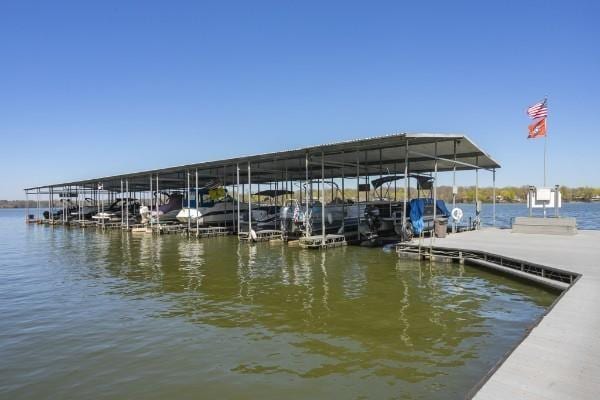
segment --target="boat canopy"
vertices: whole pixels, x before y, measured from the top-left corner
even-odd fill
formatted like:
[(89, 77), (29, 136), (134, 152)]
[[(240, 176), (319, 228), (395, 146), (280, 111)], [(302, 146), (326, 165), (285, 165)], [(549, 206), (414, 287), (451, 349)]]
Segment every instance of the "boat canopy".
[(253, 194), (259, 196), (272, 197), (276, 197), (284, 195), (293, 195), (294, 193), (293, 191), (285, 190), (265, 190), (257, 192)]
[[(233, 186), (239, 181), (240, 185), (289, 181), (309, 181), (323, 178), (327, 180), (365, 176), (398, 175), (408, 167), (409, 172), (422, 174), (434, 172), (485, 169), (491, 171), (501, 166), (496, 161), (464, 134), (406, 133), (395, 134), (318, 145), (276, 152), (242, 156), (109, 176), (101, 176), (83, 180), (69, 181), (31, 187), (24, 190), (33, 192), (39, 189), (52, 189), (53, 193), (102, 190), (119, 194), (125, 184), (129, 191), (184, 190), (198, 182), (198, 187)], [(207, 147), (206, 155), (211, 151)]]
[[(424, 189), (431, 189), (434, 181), (433, 177), (429, 175), (413, 173), (408, 174), (409, 178), (411, 177), (416, 178), (419, 188)], [(372, 180), (371, 183), (374, 189), (378, 188), (384, 184), (398, 180), (404, 179), (404, 174), (388, 176)]]

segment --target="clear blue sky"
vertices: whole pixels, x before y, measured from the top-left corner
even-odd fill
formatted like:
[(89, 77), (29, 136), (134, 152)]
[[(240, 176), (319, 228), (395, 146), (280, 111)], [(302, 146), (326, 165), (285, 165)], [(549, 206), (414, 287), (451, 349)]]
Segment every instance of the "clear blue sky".
[[(549, 134), (550, 183), (600, 186), (600, 167), (597, 159), (600, 148), (600, 2), (555, 1), (327, 2), (256, 1), (232, 2), (54, 2), (3, 1), (0, 6), (0, 198), (24, 198), (22, 187), (111, 174), (402, 131), (415, 132), (464, 132), (503, 164), (497, 179), (499, 185), (541, 183), (543, 140), (527, 141), (525, 107), (548, 94), (550, 107)], [(463, 183), (474, 182), (470, 174)]]

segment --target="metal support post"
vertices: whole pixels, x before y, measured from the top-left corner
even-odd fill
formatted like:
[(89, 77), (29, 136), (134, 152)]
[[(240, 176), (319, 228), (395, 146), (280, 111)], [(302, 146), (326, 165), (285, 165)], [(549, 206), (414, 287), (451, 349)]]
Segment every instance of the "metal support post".
[(126, 212), (126, 227), (128, 231), (129, 229), (129, 223), (130, 217), (129, 213), (130, 205), (129, 203), (131, 195), (130, 196), (129, 186), (129, 182), (127, 177), (126, 179), (126, 194), (127, 198), (125, 206)]
[(151, 219), (151, 214), (153, 207), (153, 177), (151, 173), (150, 176), (150, 186), (149, 184), (150, 196), (149, 215), (151, 228), (153, 232), (153, 225), (154, 223), (152, 217)]
[(495, 228), (496, 222), (496, 172), (495, 167), (492, 171), (493, 189), (493, 194), (492, 192), (493, 200), (492, 220), (492, 224)]
[(159, 198), (160, 194), (159, 189), (159, 176), (160, 175), (156, 174), (156, 198), (155, 202), (156, 212), (156, 219), (159, 232), (160, 232), (160, 224), (159, 205)]
[(124, 190), (123, 179), (121, 179), (120, 182), (120, 194), (121, 200), (120, 204), (121, 212), (121, 226), (125, 225), (124, 224), (124, 204), (123, 197)]
[[(306, 206), (304, 218), (305, 230), (305, 236), (309, 237), (309, 225), (308, 221), (309, 205), (309, 198), (308, 193), (305, 192), (305, 196)], [(309, 179), (309, 174), (308, 170), (309, 162), (308, 152), (306, 152), (305, 155), (305, 191), (308, 191)], [(312, 199), (312, 188), (310, 194), (310, 195)], [(312, 183), (311, 182), (311, 187), (312, 187)]]
[[(454, 210), (456, 207), (456, 197), (457, 193), (456, 178), (456, 171), (457, 149), (457, 142), (455, 141), (453, 142), (454, 152), (453, 174), (452, 199), (452, 209)], [(453, 218), (452, 228), (452, 232), (455, 233), (456, 231), (456, 222)]]
[(200, 202), (198, 178), (198, 170), (196, 167), (195, 172), (195, 203), (196, 215), (195, 213), (196, 219), (196, 235), (200, 234), (199, 233), (199, 202)]
[(247, 167), (248, 183), (249, 190), (248, 211), (248, 232), (249, 236), (252, 229), (252, 208), (251, 187), (251, 165), (249, 162)]
[(190, 186), (190, 173), (188, 169), (186, 172), (186, 186), (187, 208), (187, 232), (188, 236), (189, 236), (191, 228), (191, 206), (190, 191), (191, 193)]
[(360, 240), (360, 233), (361, 215), (360, 208), (361, 210), (360, 203), (360, 164), (359, 153), (357, 150), (356, 155), (356, 180), (357, 190), (356, 188), (357, 200), (358, 213), (357, 238), (359, 242)]
[(236, 164), (236, 172), (237, 192), (236, 190), (237, 196), (237, 232), (239, 235), (240, 231), (240, 190), (239, 192), (240, 184), (240, 171), (239, 164), (240, 163)]
[(321, 185), (323, 196), (323, 200), (321, 205), (322, 233), (322, 245), (324, 246), (326, 241), (326, 237), (325, 216), (325, 190), (324, 186), (325, 182), (324, 167), (324, 152), (321, 152)]
[(405, 145), (405, 149), (404, 172), (404, 192), (402, 220), (402, 231), (406, 230), (407, 224), (407, 208), (409, 184), (409, 174), (408, 170), (409, 154), (409, 144), (407, 139)]

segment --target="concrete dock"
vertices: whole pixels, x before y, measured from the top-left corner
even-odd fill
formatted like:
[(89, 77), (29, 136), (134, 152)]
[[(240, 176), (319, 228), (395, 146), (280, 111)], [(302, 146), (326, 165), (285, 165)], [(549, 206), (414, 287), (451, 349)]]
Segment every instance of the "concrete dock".
[(574, 236), (564, 236), (514, 233), (509, 230), (489, 228), (477, 231), (465, 232), (434, 240), (434, 247), (488, 252), (576, 273), (582, 275), (563, 295), (542, 319), (513, 351), (473, 393), (475, 399), (600, 399), (600, 231), (580, 231)]

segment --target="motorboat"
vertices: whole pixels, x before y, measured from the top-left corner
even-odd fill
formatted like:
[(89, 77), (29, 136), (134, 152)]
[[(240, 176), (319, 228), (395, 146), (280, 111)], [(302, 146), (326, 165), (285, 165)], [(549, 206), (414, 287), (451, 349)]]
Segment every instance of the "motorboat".
[(90, 220), (94, 214), (98, 212), (98, 207), (95, 203), (92, 198), (85, 198), (85, 200), (77, 206), (71, 209), (70, 215), (74, 218), (80, 219)]
[[(162, 195), (167, 197), (166, 201), (158, 206), (158, 212), (155, 210), (151, 210), (149, 207), (145, 206), (140, 207), (139, 212), (141, 217), (142, 223), (154, 222), (169, 223), (179, 220), (176, 218), (182, 209), (185, 202), (183, 193), (175, 192), (173, 193), (162, 193)], [(157, 194), (156, 198), (158, 198)]]
[[(261, 203), (260, 201), (256, 204), (252, 204), (252, 227), (255, 231), (264, 230), (276, 230), (280, 228), (280, 214), (281, 206), (277, 204), (277, 198), (282, 196), (293, 195), (294, 191), (282, 190), (276, 190), (270, 189), (258, 192), (253, 195), (259, 197), (257, 198), (267, 197), (269, 201)], [(249, 226), (248, 215), (248, 207), (246, 204), (244, 208), (240, 207), (240, 209), (244, 211), (241, 215), (240, 222), (240, 231), (247, 231)]]
[[(410, 200), (405, 206), (404, 201), (393, 200), (384, 197), (368, 202), (364, 212), (364, 217), (361, 221), (361, 234), (368, 239), (389, 236), (397, 236), (402, 240), (409, 240), (415, 235), (432, 231), (434, 227), (434, 200), (430, 197), (420, 197)], [(419, 194), (424, 190), (429, 190), (430, 196), (434, 180), (433, 176), (412, 173), (407, 177), (416, 179)], [(387, 183), (386, 193), (389, 197), (390, 183), (400, 179), (404, 179), (404, 175), (394, 175), (376, 179), (371, 182), (375, 191)], [(445, 223), (451, 215), (443, 200), (437, 200), (435, 204), (435, 218)], [(402, 218), (406, 207), (406, 219)], [(381, 195), (384, 190), (379, 190)]]
[[(199, 197), (198, 205), (196, 208), (196, 201), (190, 199), (190, 207), (184, 207), (180, 209), (176, 216), (177, 220), (182, 223), (187, 224), (189, 219), (190, 224), (202, 226), (232, 226), (237, 219), (237, 203), (227, 192), (224, 188), (203, 188), (198, 191)], [(240, 203), (240, 210), (248, 209), (248, 204)], [(190, 192), (190, 196), (195, 197), (194, 192)]]
[(74, 218), (73, 212), (77, 210), (77, 206), (72, 200), (67, 198), (60, 199), (60, 208), (56, 209), (56, 207), (52, 212), (48, 211), (43, 211), (43, 217), (46, 219), (61, 220), (65, 219), (70, 220)]
[(361, 213), (364, 213), (365, 203), (356, 203), (350, 200), (342, 200), (337, 198), (330, 202), (325, 204), (325, 209), (320, 201), (314, 200), (307, 202), (301, 202), (296, 199), (288, 200), (281, 209), (280, 214), (282, 234), (287, 238), (322, 234), (323, 226), (323, 211), (325, 215), (325, 232), (328, 234), (345, 234), (358, 230), (358, 223)]
[(139, 210), (140, 204), (138, 200), (133, 198), (118, 198), (106, 208), (100, 212), (92, 216), (92, 219), (101, 222), (121, 222), (122, 213), (128, 214), (130, 220), (135, 220)]

